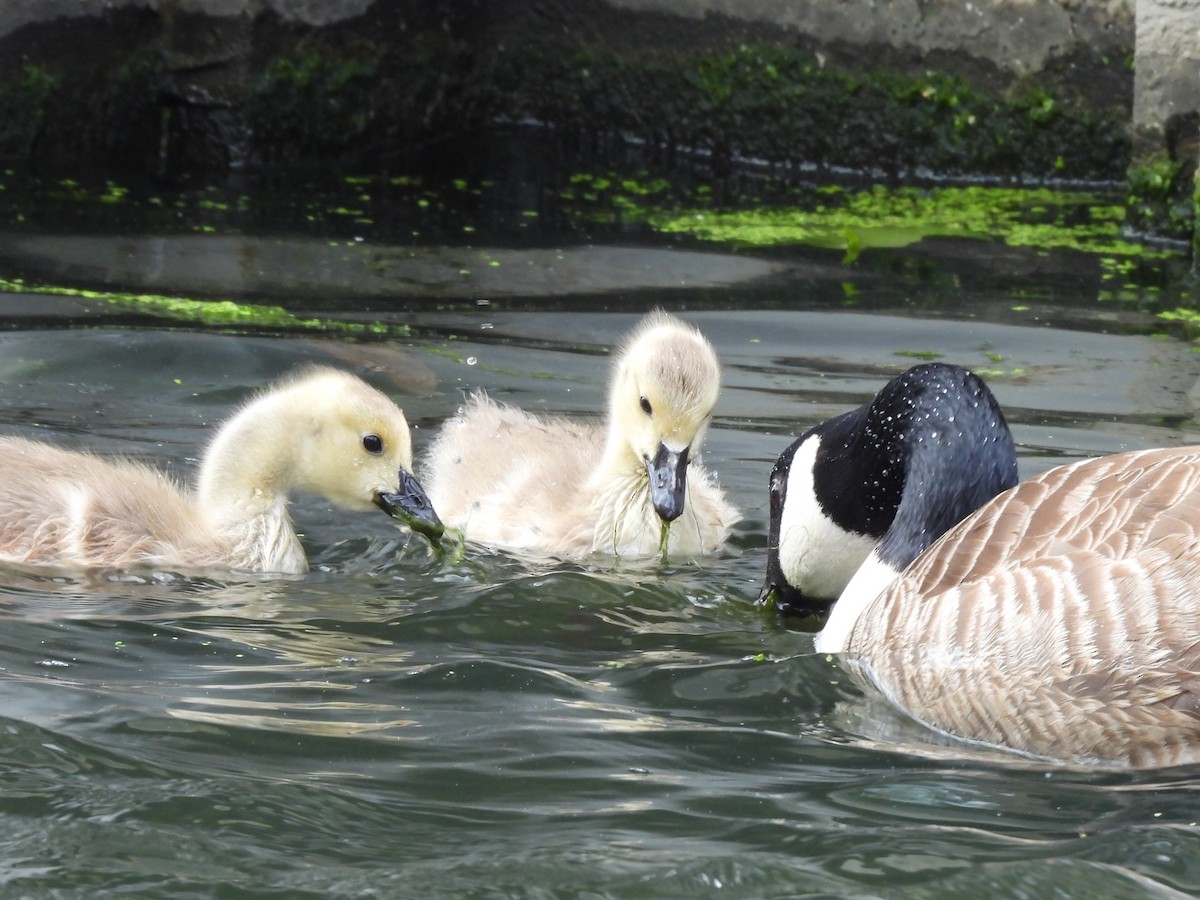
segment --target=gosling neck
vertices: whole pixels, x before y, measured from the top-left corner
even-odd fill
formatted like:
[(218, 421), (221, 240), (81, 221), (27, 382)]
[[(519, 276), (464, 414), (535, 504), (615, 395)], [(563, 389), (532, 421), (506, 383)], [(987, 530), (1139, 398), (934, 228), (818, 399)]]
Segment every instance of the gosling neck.
[(606, 481), (610, 479), (635, 477), (644, 472), (645, 463), (638, 456), (610, 413), (607, 423), (607, 434), (597, 474), (603, 474)]
[(213, 525), (248, 521), (263, 516), (284, 516), (289, 493), (292, 488), (291, 478), (296, 442), (295, 430), (281, 421), (279, 396), (268, 396), (249, 403), (219, 430), (206, 452), (200, 467), (196, 490), (197, 504), (202, 515)]
[(644, 458), (631, 442), (627, 417), (622, 415), (621, 406), (631, 395), (637, 397), (636, 388), (632, 386), (631, 378), (625, 366), (621, 366), (610, 388), (605, 426), (605, 441), (599, 463), (593, 475), (592, 482), (605, 489), (612, 483), (618, 481), (632, 486), (646, 484), (648, 478), (647, 467), (648, 459)]

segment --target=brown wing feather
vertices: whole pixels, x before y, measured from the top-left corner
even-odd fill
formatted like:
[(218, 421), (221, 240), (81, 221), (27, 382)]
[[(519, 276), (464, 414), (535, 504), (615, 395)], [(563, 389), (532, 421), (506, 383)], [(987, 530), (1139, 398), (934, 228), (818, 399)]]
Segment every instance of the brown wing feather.
[(861, 656), (875, 683), (912, 716), (938, 729), (975, 740), (1057, 758), (1146, 766), (1200, 761), (1200, 495), (1200, 447), (1124, 454), (1053, 470), (1014, 488), (944, 535), (863, 613), (850, 638), (848, 651)]

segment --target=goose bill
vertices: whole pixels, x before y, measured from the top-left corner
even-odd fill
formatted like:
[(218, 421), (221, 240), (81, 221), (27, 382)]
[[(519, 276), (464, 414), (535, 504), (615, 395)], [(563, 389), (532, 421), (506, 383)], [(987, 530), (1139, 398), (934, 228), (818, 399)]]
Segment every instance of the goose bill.
[(779, 613), (802, 616), (818, 616), (827, 613), (833, 601), (809, 597), (790, 583), (784, 574), (780, 560), (778, 544), (778, 521), (773, 521), (768, 543), (767, 566), (766, 578), (756, 603), (767, 608), (773, 606)]
[(832, 602), (808, 597), (792, 586), (780, 575), (774, 579), (770, 574), (762, 588), (756, 603), (764, 607), (773, 607), (780, 613), (799, 616), (820, 616), (829, 611)]
[(396, 493), (385, 493), (377, 495), (374, 503), (390, 516), (406, 524), (414, 531), (422, 534), (432, 542), (437, 542), (444, 534), (444, 527), (425, 491), (415, 477), (404, 469), (399, 469), (400, 490)]
[(670, 522), (679, 517), (684, 509), (688, 455), (689, 448), (685, 447), (681, 452), (670, 451), (665, 444), (660, 443), (655, 456), (646, 462), (652, 504), (659, 517), (665, 522)]

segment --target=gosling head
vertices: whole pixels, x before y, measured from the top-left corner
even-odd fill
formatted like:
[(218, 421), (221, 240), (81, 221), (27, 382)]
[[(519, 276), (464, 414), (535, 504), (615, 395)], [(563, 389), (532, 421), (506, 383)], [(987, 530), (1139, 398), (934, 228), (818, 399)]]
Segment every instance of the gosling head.
[(352, 374), (326, 368), (310, 368), (273, 388), (245, 407), (217, 440), (211, 453), (225, 473), (214, 472), (208, 480), (202, 468), (200, 489), (203, 495), (206, 481), (232, 480), (237, 469), (251, 469), (252, 490), (300, 490), (315, 493), (346, 509), (361, 511), (379, 508), (435, 542), (443, 534), (443, 526), (419, 482), (412, 475), (412, 447), (409, 426), (401, 410), (390, 399)]
[(648, 472), (650, 499), (655, 510), (664, 523), (678, 518), (684, 510), (688, 457), (698, 449), (719, 394), (721, 369), (713, 347), (696, 328), (658, 310), (646, 318), (630, 336), (617, 355), (609, 402), (610, 441), (624, 445), (615, 448), (635, 458)]

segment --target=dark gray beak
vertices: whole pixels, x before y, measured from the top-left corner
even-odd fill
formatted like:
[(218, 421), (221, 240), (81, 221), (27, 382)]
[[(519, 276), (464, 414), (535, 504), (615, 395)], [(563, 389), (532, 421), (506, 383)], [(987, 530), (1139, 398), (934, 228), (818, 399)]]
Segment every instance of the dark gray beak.
[(828, 612), (835, 600), (809, 597), (789, 583), (781, 568), (778, 546), (778, 516), (773, 516), (767, 550), (767, 569), (764, 583), (756, 603), (761, 606), (774, 608), (780, 613), (798, 616), (822, 616)]
[(433, 507), (424, 489), (413, 475), (401, 468), (399, 474), (400, 489), (398, 493), (389, 493), (377, 495), (374, 502), (388, 515), (405, 523), (414, 531), (422, 534), (435, 544), (444, 533), (444, 527)]
[(766, 607), (773, 607), (780, 613), (802, 616), (820, 616), (827, 612), (834, 601), (808, 597), (790, 583), (782, 570), (779, 549), (783, 497), (782, 486), (786, 480), (773, 471), (771, 482), (771, 510), (767, 548), (766, 578), (756, 604)]
[(684, 509), (688, 455), (689, 447), (678, 453), (669, 450), (665, 445), (660, 443), (654, 458), (646, 462), (648, 472), (651, 501), (656, 512), (664, 522), (670, 522), (679, 517)]

